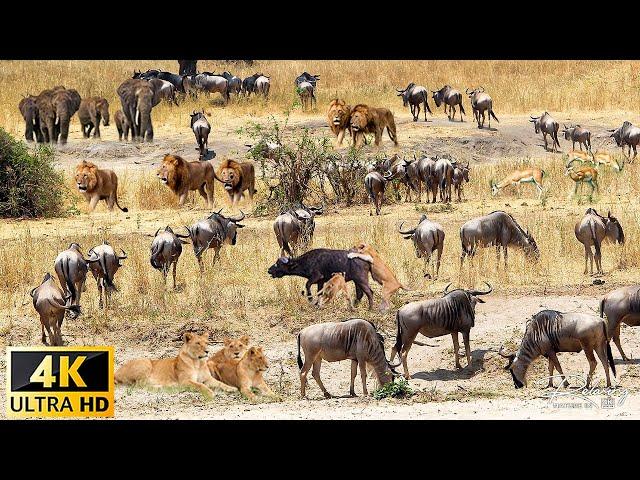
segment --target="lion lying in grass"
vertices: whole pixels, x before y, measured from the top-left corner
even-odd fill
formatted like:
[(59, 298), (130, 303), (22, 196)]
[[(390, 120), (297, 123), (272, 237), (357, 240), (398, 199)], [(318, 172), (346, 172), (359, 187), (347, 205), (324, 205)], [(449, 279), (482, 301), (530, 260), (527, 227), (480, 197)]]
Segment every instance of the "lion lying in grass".
[(228, 385), (214, 378), (207, 367), (208, 343), (209, 334), (199, 335), (188, 332), (184, 334), (184, 343), (176, 358), (158, 359), (135, 359), (127, 362), (115, 372), (115, 384), (145, 384), (153, 387), (192, 386), (199, 390), (206, 397), (211, 399), (214, 395), (213, 389), (218, 389), (227, 392), (236, 392), (237, 388)]

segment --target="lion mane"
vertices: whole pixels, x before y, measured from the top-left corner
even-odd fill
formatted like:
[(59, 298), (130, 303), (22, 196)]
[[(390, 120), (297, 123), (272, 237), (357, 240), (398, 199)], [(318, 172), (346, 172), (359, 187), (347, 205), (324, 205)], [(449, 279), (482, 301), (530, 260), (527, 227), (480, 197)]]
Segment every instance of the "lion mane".
[(247, 191), (251, 200), (256, 191), (255, 187), (255, 167), (253, 162), (248, 161), (244, 162), (240, 162), (230, 159), (225, 159), (220, 164), (215, 175), (216, 179), (222, 183), (234, 206), (239, 200), (243, 192)]
[(189, 162), (177, 155), (166, 154), (156, 175), (179, 197), (179, 205), (183, 205), (186, 200), (189, 191), (198, 190), (200, 194), (205, 200), (208, 206), (213, 206), (214, 184), (215, 172), (212, 164), (208, 161), (197, 161)]
[(94, 209), (99, 200), (104, 200), (107, 204), (108, 209), (112, 210), (114, 205), (124, 212), (128, 212), (128, 209), (120, 206), (118, 202), (117, 195), (118, 180), (117, 176), (113, 170), (99, 168), (94, 163), (84, 160), (77, 165), (75, 177), (78, 190), (82, 193), (85, 198), (90, 204), (90, 212)]
[(331, 130), (336, 137), (342, 132), (344, 133), (349, 127), (349, 123), (351, 111), (351, 107), (343, 100), (336, 98), (330, 102), (327, 114), (328, 122)]
[(393, 114), (389, 109), (385, 108), (370, 107), (364, 104), (357, 104), (351, 111), (349, 126), (354, 144), (357, 146), (361, 145), (365, 134), (375, 134), (375, 145), (379, 145), (381, 140), (382, 134), (385, 128), (390, 138), (396, 146), (398, 145), (395, 121)]

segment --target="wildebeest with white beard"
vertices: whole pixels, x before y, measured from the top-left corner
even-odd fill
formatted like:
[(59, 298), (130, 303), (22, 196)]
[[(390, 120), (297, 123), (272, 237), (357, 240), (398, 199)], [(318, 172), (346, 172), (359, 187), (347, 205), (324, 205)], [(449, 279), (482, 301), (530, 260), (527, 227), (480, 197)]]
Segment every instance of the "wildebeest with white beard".
[(66, 295), (71, 295), (73, 305), (79, 306), (82, 291), (86, 290), (86, 277), (88, 270), (88, 262), (83, 256), (80, 245), (74, 242), (69, 245), (69, 248), (58, 254), (54, 263), (55, 272), (61, 285), (64, 289)]
[[(298, 352), (297, 357), (297, 363), (300, 370), (301, 397), (305, 398), (308, 371), (313, 367), (312, 375), (326, 398), (332, 397), (323, 384), (320, 377), (320, 371), (322, 360), (333, 362), (345, 360), (351, 360), (351, 372), (350, 395), (356, 397), (354, 385), (358, 369), (360, 369), (364, 396), (368, 395), (366, 382), (367, 374), (367, 363), (372, 366), (380, 386), (392, 382), (395, 372), (385, 357), (383, 338), (377, 331), (374, 325), (364, 319), (351, 319), (340, 322), (328, 322), (308, 326), (301, 330), (297, 337)], [(301, 349), (304, 353), (304, 363), (301, 354)]]
[(458, 289), (448, 292), (451, 282), (445, 289), (441, 298), (411, 302), (400, 308), (396, 314), (397, 332), (396, 342), (391, 352), (390, 361), (394, 360), (396, 353), (400, 356), (403, 365), (405, 378), (410, 379), (410, 375), (407, 363), (408, 353), (413, 343), (424, 345), (414, 340), (419, 333), (429, 338), (434, 338), (450, 334), (452, 337), (456, 368), (462, 368), (459, 359), (459, 344), (458, 335), (462, 332), (467, 365), (471, 366), (470, 330), (475, 324), (475, 307), (477, 303), (486, 303), (479, 296), (492, 293), (492, 287), (486, 282), (484, 283), (489, 287), (486, 291)]
[(396, 89), (397, 93), (397, 96), (402, 97), (404, 107), (409, 106), (414, 122), (418, 121), (420, 113), (420, 104), (424, 104), (424, 113), (425, 123), (427, 120), (427, 110), (432, 116), (432, 112), (428, 104), (428, 92), (426, 88), (422, 86), (415, 85), (412, 81), (404, 90)]
[(204, 109), (200, 112), (193, 111), (190, 116), (191, 128), (194, 133), (198, 147), (196, 147), (199, 151), (199, 159), (203, 161), (208, 153), (208, 137), (211, 130), (211, 127), (205, 115)]
[(296, 256), (298, 251), (307, 249), (311, 245), (315, 228), (315, 216), (323, 214), (323, 207), (308, 207), (302, 204), (298, 207), (294, 207), (280, 214), (275, 220), (273, 226), (274, 232), (280, 248), (280, 256), (284, 257), (285, 255)]
[(398, 231), (405, 239), (414, 241), (413, 242), (417, 258), (423, 258), (426, 266), (430, 265), (431, 255), (437, 250), (437, 259), (435, 269), (435, 277), (432, 273), (425, 272), (424, 276), (428, 278), (435, 278), (438, 276), (444, 244), (445, 236), (444, 230), (440, 224), (427, 219), (426, 215), (422, 214), (417, 226), (411, 229), (403, 231), (402, 226), (404, 222), (400, 225)]
[(48, 273), (46, 273), (40, 285), (31, 290), (30, 294), (32, 298), (34, 307), (39, 314), (42, 330), (41, 342), (48, 346), (45, 328), (50, 342), (54, 346), (63, 346), (61, 327), (66, 312), (70, 312), (70, 318), (76, 318), (80, 313), (80, 306), (72, 304), (72, 297), (70, 294), (65, 296), (63, 291), (55, 282), (52, 276)]
[(547, 388), (553, 388), (553, 377), (554, 369), (559, 372), (563, 380), (563, 386), (566, 387), (570, 384), (564, 375), (556, 354), (562, 352), (584, 352), (591, 367), (587, 376), (586, 387), (590, 386), (597, 363), (593, 354), (594, 349), (605, 371), (607, 388), (611, 386), (609, 368), (616, 374), (615, 366), (607, 335), (606, 322), (602, 319), (592, 315), (575, 312), (565, 313), (553, 310), (542, 310), (533, 316), (527, 323), (526, 328), (520, 347), (515, 354), (505, 354), (501, 346), (500, 355), (510, 360), (505, 369), (510, 370), (515, 388), (521, 388), (526, 385), (526, 373), (529, 366), (538, 356), (544, 356), (548, 358), (549, 377)]
[(150, 250), (151, 251), (150, 260), (152, 267), (162, 272), (165, 285), (167, 276), (169, 270), (173, 265), (173, 288), (175, 291), (176, 285), (176, 273), (177, 263), (182, 252), (182, 244), (189, 243), (177, 237), (169, 225), (161, 233), (159, 228), (154, 235)]
[(633, 327), (640, 326), (640, 285), (630, 285), (613, 290), (606, 294), (600, 301), (600, 317), (606, 317), (608, 331), (606, 336), (613, 339), (624, 361), (629, 361), (621, 346), (620, 337), (621, 322)]
[[(90, 269), (96, 281), (99, 295), (99, 308), (106, 306), (110, 301), (112, 291), (117, 290), (113, 282), (116, 272), (122, 265), (121, 261), (127, 259), (127, 255), (125, 251), (121, 249), (122, 255), (117, 255), (113, 248), (108, 242), (104, 241), (101, 245), (96, 246), (88, 251), (89, 258), (87, 260)], [(104, 302), (103, 299), (103, 291), (104, 293)]]

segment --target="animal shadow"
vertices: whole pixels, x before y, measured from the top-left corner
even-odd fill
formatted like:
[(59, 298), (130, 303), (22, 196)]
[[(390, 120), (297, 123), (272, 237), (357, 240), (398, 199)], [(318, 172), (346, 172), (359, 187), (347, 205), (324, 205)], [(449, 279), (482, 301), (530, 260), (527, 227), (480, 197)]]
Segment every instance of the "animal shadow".
[(215, 158), (216, 157), (216, 153), (214, 150), (208, 149), (203, 158), (203, 160), (210, 160)]
[(617, 365), (636, 365), (640, 364), (640, 358), (636, 359), (630, 359), (626, 361), (621, 359), (622, 358), (615, 358), (614, 360), (614, 364)]
[(445, 368), (439, 368), (433, 371), (425, 371), (414, 373), (411, 378), (425, 380), (433, 381), (437, 380), (442, 381), (446, 381), (466, 379), (470, 379), (483, 369), (485, 354), (490, 351), (486, 349), (476, 349), (471, 352), (471, 365), (465, 366), (466, 359), (462, 348), (460, 364), (464, 367), (461, 369), (455, 369), (453, 355), (450, 360), (451, 367)]

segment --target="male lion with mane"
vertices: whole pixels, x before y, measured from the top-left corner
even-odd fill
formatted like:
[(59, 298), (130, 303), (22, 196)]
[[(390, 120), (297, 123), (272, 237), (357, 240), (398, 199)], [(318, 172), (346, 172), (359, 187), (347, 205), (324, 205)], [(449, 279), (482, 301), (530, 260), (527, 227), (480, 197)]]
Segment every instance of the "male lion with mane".
[(175, 386), (191, 386), (197, 388), (205, 397), (212, 398), (214, 394), (212, 387), (228, 392), (234, 392), (238, 390), (213, 378), (207, 365), (208, 347), (209, 334), (200, 335), (188, 332), (183, 335), (184, 343), (176, 358), (158, 359), (135, 359), (127, 362), (115, 372), (115, 384), (145, 384), (157, 388)]
[(128, 212), (128, 209), (120, 206), (117, 197), (117, 191), (118, 181), (117, 176), (113, 170), (107, 169), (100, 169), (94, 163), (83, 160), (76, 168), (75, 178), (78, 189), (89, 203), (89, 210), (93, 211), (100, 200), (104, 199), (110, 212), (116, 204), (122, 212)]
[(354, 146), (358, 148), (362, 145), (365, 134), (375, 134), (375, 145), (379, 146), (385, 127), (389, 136), (396, 146), (398, 146), (395, 121), (393, 114), (389, 109), (385, 108), (368, 107), (367, 105), (359, 104), (352, 109), (351, 113), (349, 126)]
[(349, 123), (351, 111), (351, 107), (343, 100), (336, 98), (330, 102), (327, 115), (330, 128), (333, 133), (337, 138), (337, 145), (341, 147), (345, 133), (349, 127)]
[(177, 155), (166, 154), (163, 159), (162, 164), (157, 172), (157, 176), (163, 184), (167, 185), (179, 198), (179, 206), (183, 206), (190, 191), (198, 190), (200, 194), (205, 200), (208, 207), (212, 208), (214, 204), (214, 184), (215, 173), (213, 164), (208, 161), (196, 161), (190, 162)]
[(225, 158), (219, 166), (215, 178), (223, 184), (234, 209), (244, 195), (243, 192), (248, 191), (249, 199), (252, 203), (253, 195), (258, 192), (255, 188), (255, 167), (253, 162), (239, 162)]
[(254, 347), (248, 349), (240, 361), (228, 360), (215, 366), (215, 372), (214, 376), (223, 382), (238, 388), (242, 394), (252, 401), (256, 400), (256, 395), (252, 392), (252, 388), (257, 389), (261, 394), (275, 397), (277, 396), (264, 381), (262, 374), (268, 367), (268, 362), (263, 352), (261, 347)]

